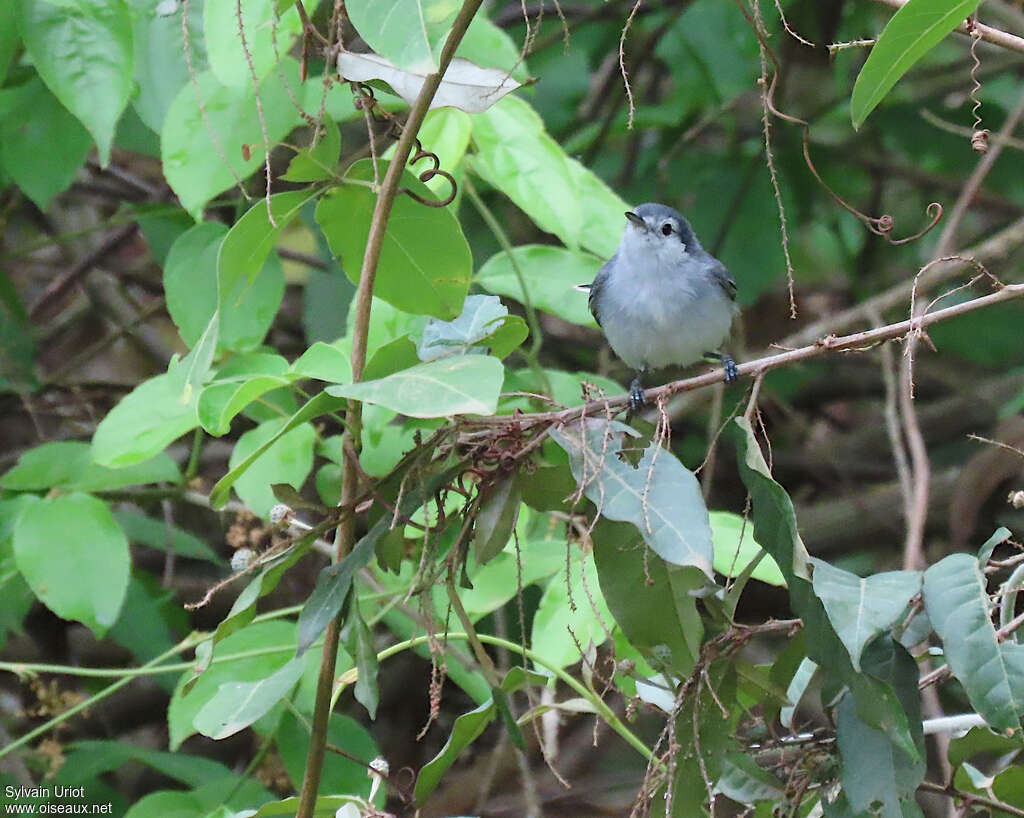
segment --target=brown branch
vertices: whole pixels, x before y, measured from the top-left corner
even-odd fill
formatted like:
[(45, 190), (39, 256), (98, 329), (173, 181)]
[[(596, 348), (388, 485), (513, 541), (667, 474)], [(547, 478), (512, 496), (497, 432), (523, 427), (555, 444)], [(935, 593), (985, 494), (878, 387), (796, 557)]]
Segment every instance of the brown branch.
[[(779, 345), (786, 347), (793, 347), (813, 342), (817, 339), (848, 328), (869, 318), (873, 312), (883, 313), (906, 302), (915, 288), (914, 279), (909, 279), (842, 312), (828, 316), (806, 326), (784, 339)], [(971, 258), (983, 263), (1005, 257), (1012, 249), (1024, 242), (1024, 218), (1020, 218), (983, 242), (960, 253), (956, 257), (933, 263), (926, 272), (917, 278), (916, 291), (919, 295), (956, 276), (972, 266)]]
[[(992, 27), (975, 22), (974, 26), (982, 40), (1003, 48), (1024, 53), (1024, 38), (1009, 33)], [(896, 9), (902, 8), (909, 0), (875, 0)], [(966, 36), (971, 36), (966, 22), (960, 22), (955, 31)]]
[(52, 317), (55, 302), (57, 302), (95, 266), (135, 235), (138, 226), (133, 223), (120, 228), (109, 236), (104, 241), (85, 256), (63, 275), (51, 282), (30, 309), (30, 319), (34, 322), (39, 322)]
[[(405, 167), (416, 140), (416, 136), (458, 45), (483, 0), (465, 0), (452, 26), (438, 61), (438, 71), (428, 76), (410, 111), (378, 195), (371, 223), (357, 290), (351, 359), (353, 382), (360, 382), (365, 367), (367, 343), (373, 288), (388, 221)], [(312, 818), (316, 803), (325, 752), (332, 691), (342, 617), (340, 612), (326, 627), (317, 686), (309, 749), (296, 818)], [(361, 447), (361, 402), (349, 401), (343, 443), (344, 458), (341, 505), (350, 509), (342, 515), (335, 537), (335, 562), (340, 561), (350, 551), (355, 539), (355, 515), (351, 505), (360, 492), (358, 452)]]
[(1022, 96), (1016, 107), (1009, 115), (985, 154), (981, 158), (962, 189), (945, 225), (933, 254), (934, 260), (952, 254), (956, 233), (965, 214), (974, 201), (983, 183), (1016, 127), (1024, 116), (1024, 96)]
[(963, 800), (965, 805), (978, 804), (995, 809), (1010, 815), (1024, 817), (1024, 810), (993, 798), (973, 793), (960, 792), (951, 785), (947, 786), (923, 780), (919, 785), (919, 789), (948, 796), (950, 798)]
[[(839, 337), (829, 335), (809, 345), (743, 363), (738, 366), (738, 375), (756, 377), (778, 368), (834, 352), (862, 351), (885, 341), (905, 337), (911, 330), (922, 331), (933, 325), (976, 310), (1024, 296), (1024, 282), (1005, 286), (993, 293), (914, 318), (877, 328)], [(538, 425), (563, 424), (577, 420), (584, 416), (593, 417), (608, 410), (619, 411), (625, 408), (628, 402), (628, 396), (621, 396), (591, 401), (583, 406), (559, 411), (541, 412), (516, 416), (497, 416), (465, 418), (462, 424), (467, 427), (507, 426), (514, 423), (526, 428)], [(661, 397), (700, 389), (724, 380), (724, 370), (717, 369), (701, 375), (668, 383), (645, 391), (648, 401), (654, 403)]]

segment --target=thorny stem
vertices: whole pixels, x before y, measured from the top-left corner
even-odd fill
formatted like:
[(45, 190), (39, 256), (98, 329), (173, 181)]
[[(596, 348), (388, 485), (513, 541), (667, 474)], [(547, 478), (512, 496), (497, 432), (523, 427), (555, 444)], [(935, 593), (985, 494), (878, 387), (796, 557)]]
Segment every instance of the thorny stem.
[[(387, 224), (405, 167), (414, 146), (417, 134), (457, 47), (483, 0), (465, 0), (452, 26), (438, 61), (438, 71), (428, 76), (411, 109), (377, 197), (357, 288), (351, 359), (354, 384), (361, 381), (366, 361), (366, 353), (373, 289)], [(331, 697), (342, 617), (340, 612), (328, 625), (325, 632), (305, 771), (296, 818), (313, 818), (327, 741), (327, 729), (331, 706)], [(359, 493), (359, 472), (358, 453), (361, 448), (361, 402), (350, 400), (343, 442), (344, 461), (341, 506), (350, 506)], [(342, 515), (335, 538), (335, 561), (340, 561), (351, 549), (354, 542), (355, 526), (354, 510)]]

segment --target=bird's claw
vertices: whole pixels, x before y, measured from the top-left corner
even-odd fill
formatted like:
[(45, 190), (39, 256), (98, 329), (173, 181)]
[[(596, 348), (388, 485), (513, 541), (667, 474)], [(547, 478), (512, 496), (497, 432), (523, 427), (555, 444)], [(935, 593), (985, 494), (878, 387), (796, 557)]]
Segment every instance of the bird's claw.
[(737, 365), (733, 358), (729, 355), (723, 352), (721, 359), (725, 373), (725, 384), (733, 384), (738, 378), (739, 374)]
[(631, 383), (629, 391), (629, 406), (631, 414), (636, 414), (640, 412), (646, 404), (644, 391), (638, 379)]

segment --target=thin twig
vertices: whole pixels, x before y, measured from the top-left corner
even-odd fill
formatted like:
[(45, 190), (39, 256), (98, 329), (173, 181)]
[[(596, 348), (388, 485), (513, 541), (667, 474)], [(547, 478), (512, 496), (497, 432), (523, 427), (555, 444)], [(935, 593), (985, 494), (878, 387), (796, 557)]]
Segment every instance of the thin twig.
[(944, 226), (933, 254), (934, 259), (951, 255), (957, 231), (967, 211), (972, 204), (979, 189), (1006, 145), (1006, 140), (1024, 117), (1024, 95), (1022, 95), (1017, 105), (1007, 118), (987, 151), (978, 162), (963, 188)]
[[(1024, 38), (1009, 33), (980, 23), (974, 23), (982, 40), (1006, 49), (1024, 53)], [(902, 8), (909, 0), (875, 0), (896, 9)], [(970, 36), (969, 26), (963, 21), (953, 30), (966, 36)]]

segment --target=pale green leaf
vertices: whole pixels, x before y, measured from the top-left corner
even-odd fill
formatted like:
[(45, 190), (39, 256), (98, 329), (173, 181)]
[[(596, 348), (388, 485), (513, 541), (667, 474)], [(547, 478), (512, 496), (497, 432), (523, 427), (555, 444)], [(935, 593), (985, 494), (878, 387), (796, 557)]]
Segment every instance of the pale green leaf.
[(385, 407), (412, 417), (442, 417), (461, 414), (491, 414), (495, 412), (504, 372), (502, 365), (496, 358), (484, 355), (450, 357), (418, 365), (398, 372), (381, 379), (353, 384), (328, 386), (325, 391), (332, 396), (351, 398)]

